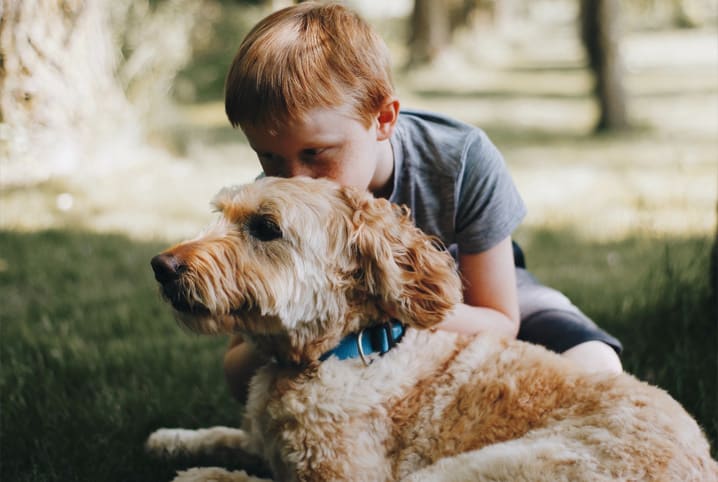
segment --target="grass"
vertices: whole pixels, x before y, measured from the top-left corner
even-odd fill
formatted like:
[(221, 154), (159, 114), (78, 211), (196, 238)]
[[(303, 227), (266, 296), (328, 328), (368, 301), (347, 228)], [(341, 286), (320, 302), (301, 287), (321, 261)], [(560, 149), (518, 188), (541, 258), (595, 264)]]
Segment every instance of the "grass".
[(239, 411), (228, 402), (222, 383), (220, 363), (223, 340), (191, 337), (179, 330), (157, 297), (147, 262), (158, 246), (132, 242), (122, 237), (51, 231), (25, 235), (3, 233), (0, 238), (3, 253), (13, 253), (0, 277), (0, 291), (3, 297), (0, 390), (2, 394), (2, 480), (169, 480), (173, 470), (143, 457), (142, 442), (152, 428), (181, 421), (192, 426), (236, 420)]
[[(0, 388), (1, 400), (0, 479), (16, 481), (121, 480), (168, 480), (176, 469), (192, 462), (172, 464), (148, 458), (142, 450), (144, 440), (153, 429), (163, 426), (199, 427), (215, 424), (238, 424), (241, 407), (228, 397), (221, 372), (221, 359), (226, 340), (221, 337), (199, 337), (180, 330), (159, 298), (148, 262), (163, 244), (133, 241), (125, 236), (54, 230), (31, 233), (0, 232), (0, 253), (13, 253), (0, 262), (0, 296), (4, 301), (0, 358)], [(662, 239), (635, 237), (620, 242), (588, 243), (568, 232), (524, 230), (520, 236), (533, 271), (543, 280), (562, 290), (603, 326), (620, 337), (625, 346), (625, 369), (666, 389), (696, 417), (713, 441), (718, 440), (715, 300), (711, 298), (707, 278), (708, 238)]]

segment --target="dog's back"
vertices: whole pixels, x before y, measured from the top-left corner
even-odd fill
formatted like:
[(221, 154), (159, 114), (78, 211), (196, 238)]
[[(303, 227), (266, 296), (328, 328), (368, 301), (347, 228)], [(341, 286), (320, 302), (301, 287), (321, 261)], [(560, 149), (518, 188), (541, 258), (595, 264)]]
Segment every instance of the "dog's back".
[[(661, 390), (639, 381), (629, 375), (584, 375), (568, 361), (534, 345), (484, 336), (469, 338), (447, 333), (410, 330), (399, 346), (366, 368), (360, 361), (327, 360), (308, 376), (288, 372), (286, 368), (269, 367), (259, 375), (247, 415), (263, 436), (259, 447), (267, 458), (285, 467), (287, 459), (312, 467), (313, 472), (332, 471), (330, 478), (358, 480), (398, 480), (428, 466), (425, 473), (464, 474), (467, 480), (496, 477), (501, 479), (554, 480), (561, 473), (568, 479), (579, 478), (637, 480), (713, 480), (718, 478), (718, 466), (710, 457), (708, 444), (699, 427), (677, 402)], [(303, 470), (291, 464), (291, 473)], [(457, 466), (444, 467), (454, 459)]]
[[(426, 453), (431, 462), (471, 451), (476, 465), (463, 468), (474, 476), (498, 477), (507, 480), (556, 480), (563, 471), (567, 479), (593, 479), (601, 476), (615, 480), (718, 480), (718, 466), (711, 456), (706, 438), (692, 417), (664, 391), (639, 381), (630, 375), (585, 374), (567, 360), (540, 347), (517, 341), (498, 340), (481, 335), (461, 351), (451, 362), (442, 368), (433, 382), (423, 384), (420, 404), (408, 399), (400, 400), (393, 418), (402, 419), (401, 411), (412, 411), (411, 406), (418, 406), (415, 425), (426, 429), (422, 437), (429, 442)], [(411, 440), (407, 438), (396, 443), (413, 451)], [(406, 467), (405, 473), (413, 473), (417, 467)], [(475, 451), (492, 445), (491, 450)]]

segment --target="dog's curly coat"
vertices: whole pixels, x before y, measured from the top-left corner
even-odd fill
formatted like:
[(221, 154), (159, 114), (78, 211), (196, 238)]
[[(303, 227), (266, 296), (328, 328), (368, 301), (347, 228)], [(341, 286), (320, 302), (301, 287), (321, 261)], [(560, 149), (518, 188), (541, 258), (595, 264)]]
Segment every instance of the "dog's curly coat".
[[(321, 180), (265, 178), (247, 186), (222, 190), (213, 202), (222, 215), (218, 222), (197, 238), (173, 247), (152, 260), (164, 297), (173, 305), (177, 318), (190, 329), (203, 333), (238, 333), (274, 358), (253, 378), (242, 430), (219, 427), (197, 431), (162, 429), (151, 435), (147, 445), (153, 453), (213, 452), (228, 448), (260, 455), (276, 480), (367, 480), (513, 480), (718, 480), (718, 464), (710, 457), (708, 443), (695, 421), (667, 393), (627, 375), (584, 375), (567, 360), (540, 347), (485, 335), (471, 337), (431, 330), (461, 298), (461, 284), (451, 257), (412, 224), (407, 211), (369, 194)], [(367, 366), (359, 359), (317, 361), (346, 335), (395, 318), (409, 327), (399, 345)], [(180, 472), (179, 480), (259, 480), (244, 473), (210, 468)]]

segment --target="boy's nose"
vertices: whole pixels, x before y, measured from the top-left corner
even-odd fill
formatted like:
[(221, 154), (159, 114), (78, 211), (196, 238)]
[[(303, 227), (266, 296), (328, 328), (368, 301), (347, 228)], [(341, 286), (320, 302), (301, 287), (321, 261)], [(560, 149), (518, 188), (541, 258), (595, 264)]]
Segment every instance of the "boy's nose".
[(295, 177), (300, 176), (315, 177), (311, 167), (300, 161), (286, 161), (285, 166), (285, 171), (286, 177)]

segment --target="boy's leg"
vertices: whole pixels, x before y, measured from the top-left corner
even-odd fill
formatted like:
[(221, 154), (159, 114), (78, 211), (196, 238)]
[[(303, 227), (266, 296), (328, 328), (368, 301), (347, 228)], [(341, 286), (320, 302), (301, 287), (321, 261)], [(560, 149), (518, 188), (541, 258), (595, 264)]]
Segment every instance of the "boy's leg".
[(603, 341), (588, 341), (575, 346), (562, 353), (563, 356), (570, 359), (588, 371), (592, 372), (605, 371), (613, 373), (619, 373), (623, 371), (622, 364), (618, 355), (614, 349)]
[(621, 343), (615, 338), (601, 329), (575, 306), (560, 292), (542, 285), (525, 269), (517, 268), (517, 275), (521, 322), (518, 338), (523, 340), (542, 345), (553, 351), (563, 355), (590, 371), (600, 371), (621, 372), (622, 368), (619, 356), (622, 349)]
[(251, 344), (243, 341), (240, 336), (236, 336), (231, 339), (230, 346), (224, 356), (224, 366), (225, 378), (232, 396), (242, 403), (246, 403), (248, 394), (249, 382), (259, 368), (266, 363), (266, 359), (256, 352)]

